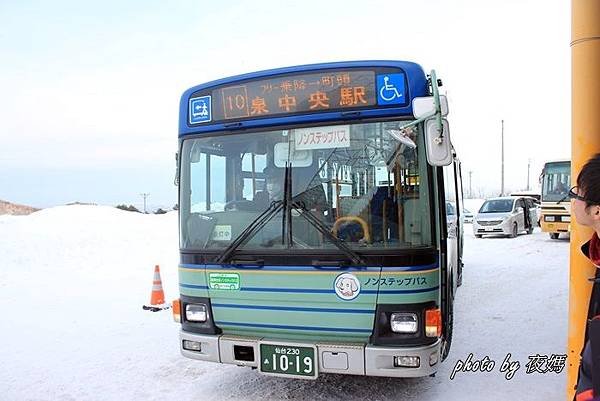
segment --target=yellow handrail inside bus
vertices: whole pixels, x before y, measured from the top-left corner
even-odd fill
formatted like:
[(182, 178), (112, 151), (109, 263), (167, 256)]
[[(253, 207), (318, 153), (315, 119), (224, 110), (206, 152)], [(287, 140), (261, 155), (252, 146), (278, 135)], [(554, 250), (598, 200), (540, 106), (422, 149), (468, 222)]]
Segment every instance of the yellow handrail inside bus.
[(368, 225), (365, 220), (360, 217), (354, 216), (345, 216), (343, 217), (339, 217), (335, 222), (332, 229), (333, 234), (337, 237), (338, 230), (340, 225), (346, 222), (355, 222), (361, 225), (363, 232), (363, 238), (369, 243), (371, 242), (371, 238), (370, 231)]

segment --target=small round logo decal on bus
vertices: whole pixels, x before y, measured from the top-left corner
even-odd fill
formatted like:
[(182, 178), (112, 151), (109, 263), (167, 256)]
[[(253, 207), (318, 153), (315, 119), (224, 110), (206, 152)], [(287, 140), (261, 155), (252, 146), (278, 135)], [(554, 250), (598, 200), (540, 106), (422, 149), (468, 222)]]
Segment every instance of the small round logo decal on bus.
[(361, 289), (360, 282), (353, 274), (349, 273), (343, 273), (336, 277), (334, 284), (334, 288), (336, 293), (341, 299), (346, 300), (352, 300), (356, 298), (359, 294)]

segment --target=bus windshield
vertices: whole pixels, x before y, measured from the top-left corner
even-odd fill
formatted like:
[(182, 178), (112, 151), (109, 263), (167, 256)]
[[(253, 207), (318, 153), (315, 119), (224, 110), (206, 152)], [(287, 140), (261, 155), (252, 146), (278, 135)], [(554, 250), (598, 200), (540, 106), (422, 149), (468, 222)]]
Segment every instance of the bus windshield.
[(571, 175), (570, 162), (559, 162), (555, 163), (547, 163), (544, 168), (542, 186), (542, 201), (556, 202), (563, 201), (568, 201), (568, 192), (571, 185)]
[(255, 232), (235, 249), (339, 249), (339, 240), (352, 249), (423, 247), (432, 245), (427, 165), (422, 136), (416, 128), (406, 132), (398, 129), (408, 121), (392, 121), (276, 130), (248, 133), (196, 137), (183, 140), (181, 154), (180, 211), (181, 249), (226, 249), (250, 226), (260, 223)]

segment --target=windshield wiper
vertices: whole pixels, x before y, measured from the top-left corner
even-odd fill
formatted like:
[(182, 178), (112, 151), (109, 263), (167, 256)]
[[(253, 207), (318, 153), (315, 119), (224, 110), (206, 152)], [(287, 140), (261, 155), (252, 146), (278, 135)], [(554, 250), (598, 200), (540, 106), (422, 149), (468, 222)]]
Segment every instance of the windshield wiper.
[(288, 249), (293, 242), (291, 228), (292, 228), (291, 217), (291, 166), (286, 163), (285, 171), (283, 200), (273, 201), (268, 208), (255, 219), (248, 226), (224, 251), (216, 260), (216, 263), (226, 263), (230, 261), (232, 256), (238, 248), (242, 246), (246, 243), (272, 219), (280, 210), (284, 210), (282, 222), (282, 245), (285, 244), (287, 236)]
[(330, 230), (316, 217), (307, 209), (303, 203), (299, 202), (293, 202), (292, 206), (295, 210), (300, 211), (300, 215), (303, 217), (321, 233), (326, 237), (339, 249), (348, 256), (354, 265), (366, 265), (365, 261), (360, 256), (341, 240), (332, 234)]
[(237, 249), (248, 241), (270, 221), (283, 207), (283, 201), (273, 201), (268, 208), (255, 219), (248, 226), (224, 251), (216, 260), (216, 263), (225, 263), (229, 261), (231, 257)]
[(569, 197), (569, 196), (568, 192), (565, 196), (555, 203), (558, 204), (559, 204), (565, 200)]
[(287, 241), (287, 248), (289, 248), (293, 245), (292, 226), (292, 218), (291, 213), (292, 207), (292, 186), (291, 167), (291, 163), (286, 162), (284, 183), (283, 202), (283, 208), (282, 235), (281, 234), (282, 241), (282, 245), (285, 245)]
[(217, 263), (225, 263), (229, 262), (235, 251), (245, 244), (273, 218), (280, 211), (284, 209), (282, 227), (282, 244), (287, 243), (288, 247), (293, 246), (292, 217), (292, 209), (299, 211), (304, 218), (339, 249), (356, 265), (366, 265), (366, 262), (360, 256), (341, 240), (332, 234), (330, 230), (316, 217), (307, 209), (302, 201), (296, 201), (300, 197), (311, 190), (316, 187), (311, 187), (293, 197), (292, 196), (291, 169), (288, 164), (285, 169), (284, 188), (284, 195), (283, 200), (273, 201), (268, 208), (255, 219), (248, 226), (224, 251), (215, 261)]

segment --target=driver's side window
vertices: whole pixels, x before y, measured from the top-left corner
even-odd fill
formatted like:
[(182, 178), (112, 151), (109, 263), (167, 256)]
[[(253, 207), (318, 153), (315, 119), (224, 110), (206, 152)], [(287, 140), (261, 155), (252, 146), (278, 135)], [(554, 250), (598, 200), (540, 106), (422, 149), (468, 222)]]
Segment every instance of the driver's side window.
[(191, 212), (218, 211), (222, 211), (226, 202), (226, 189), (225, 184), (221, 178), (225, 172), (225, 157), (202, 153), (199, 157), (197, 162), (192, 162), (190, 168)]

